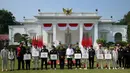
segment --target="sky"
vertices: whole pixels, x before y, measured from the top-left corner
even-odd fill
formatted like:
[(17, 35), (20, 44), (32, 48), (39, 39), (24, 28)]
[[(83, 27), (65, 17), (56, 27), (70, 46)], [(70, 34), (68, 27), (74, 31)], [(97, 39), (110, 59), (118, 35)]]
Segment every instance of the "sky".
[(38, 9), (40, 9), (42, 13), (43, 12), (62, 12), (62, 8), (72, 8), (73, 10), (73, 12), (95, 12), (95, 9), (98, 9), (98, 15), (103, 17), (101, 18), (104, 19), (110, 19), (111, 16), (113, 16), (113, 20), (118, 21), (123, 18), (124, 15), (128, 13), (129, 10), (130, 12), (130, 0), (0, 0), (0, 9), (5, 9), (11, 11), (16, 18), (17, 21), (23, 21), (23, 16), (25, 16), (25, 18), (29, 18), (30, 19), (34, 18), (35, 15), (38, 15)]

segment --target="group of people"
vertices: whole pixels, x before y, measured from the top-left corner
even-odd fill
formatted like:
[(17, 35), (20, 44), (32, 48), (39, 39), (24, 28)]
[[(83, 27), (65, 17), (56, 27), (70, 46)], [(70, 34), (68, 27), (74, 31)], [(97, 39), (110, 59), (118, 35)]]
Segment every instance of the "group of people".
[[(22, 68), (24, 71), (24, 65), (26, 65), (26, 70), (30, 70), (31, 61), (33, 64), (33, 70), (38, 70), (39, 68), (39, 66), (41, 70), (43, 69), (43, 65), (45, 65), (45, 68), (47, 71), (48, 67), (48, 61), (52, 62), (51, 63), (51, 69), (52, 69), (56, 70), (57, 66), (57, 60), (59, 60), (59, 63), (60, 69), (64, 69), (66, 60), (67, 60), (67, 65), (68, 69), (73, 69), (74, 64), (75, 65), (75, 69), (80, 69), (84, 68), (86, 70), (87, 68), (92, 69), (94, 69), (94, 64), (99, 69), (99, 68), (104, 69), (102, 68), (111, 69), (111, 67), (114, 69), (118, 69), (122, 68), (122, 69), (126, 68), (130, 68), (130, 45), (126, 46), (116, 45), (113, 49), (109, 49), (109, 47), (104, 48), (100, 44), (98, 49), (94, 49), (92, 45), (89, 47), (84, 47), (86, 46), (80, 47), (79, 46), (77, 42), (77, 45), (74, 47), (71, 46), (73, 45), (68, 45), (68, 46), (66, 49), (60, 42), (58, 47), (56, 47), (53, 45), (52, 44), (52, 49), (50, 51), (46, 48), (45, 44), (42, 48), (39, 49), (36, 44), (30, 48), (25, 48), (23, 45), (23, 43), (20, 43), (20, 44), (16, 49), (14, 52), (12, 48), (8, 50), (6, 49), (6, 45), (1, 51), (2, 65), (2, 71), (6, 70), (7, 71), (8, 60), (9, 60), (10, 66), (10, 70), (12, 71), (14, 70), (15, 58), (16, 57), (18, 61), (18, 70), (20, 70), (21, 64), (22, 62)], [(40, 64), (39, 61), (40, 59), (41, 65), (40, 67), (39, 64)], [(96, 60), (96, 64), (93, 63), (95, 63)], [(112, 62), (112, 66), (109, 65), (111, 65)], [(75, 60), (75, 64), (74, 62)]]

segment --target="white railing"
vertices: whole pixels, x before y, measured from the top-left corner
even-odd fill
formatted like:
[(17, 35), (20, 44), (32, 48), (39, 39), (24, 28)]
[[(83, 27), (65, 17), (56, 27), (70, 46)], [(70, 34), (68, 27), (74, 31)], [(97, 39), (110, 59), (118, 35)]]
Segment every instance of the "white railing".
[[(64, 14), (65, 13), (44, 13), (40, 12), (39, 15), (40, 16), (66, 16), (68, 15)], [(73, 13), (69, 15), (68, 16), (97, 16), (97, 13)]]

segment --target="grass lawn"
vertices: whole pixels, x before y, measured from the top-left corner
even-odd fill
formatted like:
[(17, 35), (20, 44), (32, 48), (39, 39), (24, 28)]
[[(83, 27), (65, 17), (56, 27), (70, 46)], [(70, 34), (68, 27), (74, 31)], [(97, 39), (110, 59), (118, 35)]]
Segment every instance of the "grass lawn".
[[(78, 70), (72, 69), (74, 70), (68, 70), (67, 67), (63, 70), (60, 70), (58, 65), (57, 64), (58, 69), (56, 70), (50, 70), (52, 69), (44, 70), (18, 70), (20, 71), (16, 70), (17, 68), (17, 60), (14, 61), (16, 61), (15, 64), (15, 71), (9, 71), (5, 72), (7, 71), (2, 72), (1, 69), (1, 58), (0, 60), (0, 73), (86, 73), (84, 72), (89, 73), (130, 73), (130, 69), (126, 69), (122, 70), (122, 69), (115, 70), (111, 69), (112, 70), (104, 69), (95, 69), (89, 70), (91, 69), (85, 70), (81, 69), (81, 70), (76, 69)], [(32, 69), (32, 65), (31, 63), (31, 67)], [(50, 68), (50, 66), (47, 67)]]

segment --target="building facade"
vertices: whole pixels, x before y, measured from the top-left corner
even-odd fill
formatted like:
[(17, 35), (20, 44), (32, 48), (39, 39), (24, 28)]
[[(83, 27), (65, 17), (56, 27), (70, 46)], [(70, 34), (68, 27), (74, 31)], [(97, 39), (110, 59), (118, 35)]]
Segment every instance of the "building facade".
[(21, 25), (9, 26), (9, 36), (10, 44), (19, 44), (15, 41), (19, 38), (16, 39), (14, 38), (19, 36), (22, 34), (28, 34), (31, 39), (34, 36), (42, 36), (44, 44), (49, 45), (53, 42), (56, 44), (54, 45), (58, 44), (59, 40), (62, 44), (74, 44), (78, 42), (79, 42), (80, 46), (83, 38), (84, 37), (91, 37), (94, 46), (97, 46), (96, 40), (99, 38), (103, 38), (104, 39), (108, 42), (115, 42), (123, 40), (121, 41), (126, 41), (126, 36), (127, 26), (123, 25), (113, 25), (114, 21), (111, 19), (101, 19), (101, 15), (100, 17), (97, 12), (93, 13), (73, 13), (69, 15), (67, 15), (64, 13), (49, 13), (38, 12), (38, 15), (34, 16), (36, 18), (34, 19), (25, 19), (24, 17), (24, 22), (21, 23), (24, 25)]

